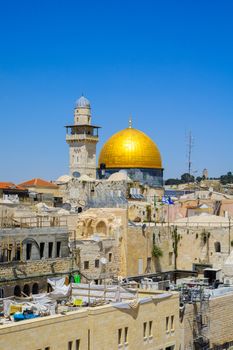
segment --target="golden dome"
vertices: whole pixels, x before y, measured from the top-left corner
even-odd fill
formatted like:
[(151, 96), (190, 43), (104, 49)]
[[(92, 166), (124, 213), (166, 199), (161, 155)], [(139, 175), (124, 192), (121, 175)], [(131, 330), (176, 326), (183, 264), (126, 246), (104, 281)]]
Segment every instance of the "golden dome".
[(120, 131), (113, 135), (104, 145), (100, 153), (98, 165), (104, 163), (107, 169), (116, 168), (157, 168), (162, 169), (162, 162), (160, 153), (158, 148), (154, 142), (144, 133), (138, 130), (131, 127), (129, 127)]

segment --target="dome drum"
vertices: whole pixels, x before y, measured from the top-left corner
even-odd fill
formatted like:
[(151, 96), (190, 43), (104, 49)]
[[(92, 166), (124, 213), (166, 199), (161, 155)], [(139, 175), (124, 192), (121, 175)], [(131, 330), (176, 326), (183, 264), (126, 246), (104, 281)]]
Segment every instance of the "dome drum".
[(143, 184), (146, 184), (152, 187), (162, 187), (163, 185), (163, 169), (140, 168), (115, 168), (111, 169), (107, 168), (104, 169), (104, 175), (103, 173), (100, 168), (97, 170), (98, 174), (98, 178), (102, 179), (104, 178), (108, 179), (111, 175), (117, 172), (122, 172), (120, 171), (124, 170), (130, 180), (137, 181)]

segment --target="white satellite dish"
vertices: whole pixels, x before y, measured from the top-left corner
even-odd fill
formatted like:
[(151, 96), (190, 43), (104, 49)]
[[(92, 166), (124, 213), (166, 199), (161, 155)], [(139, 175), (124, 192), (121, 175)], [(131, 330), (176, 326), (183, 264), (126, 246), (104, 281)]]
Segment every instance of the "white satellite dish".
[(100, 261), (102, 265), (106, 265), (107, 263), (107, 259), (104, 257), (103, 256), (100, 260)]
[(93, 234), (91, 238), (92, 240), (96, 242), (100, 242), (101, 240), (100, 236), (97, 234)]

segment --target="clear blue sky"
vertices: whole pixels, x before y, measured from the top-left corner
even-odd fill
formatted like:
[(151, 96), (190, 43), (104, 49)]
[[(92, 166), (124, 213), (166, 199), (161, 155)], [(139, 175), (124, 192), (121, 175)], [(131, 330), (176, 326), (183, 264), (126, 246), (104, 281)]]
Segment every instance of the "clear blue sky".
[(73, 109), (75, 101), (82, 93), (91, 101), (94, 123), (102, 126), (98, 150), (113, 133), (127, 126), (129, 114), (132, 114), (134, 127), (142, 130), (155, 140), (161, 150), (166, 178), (178, 176), (187, 170), (187, 132), (192, 129), (195, 140), (193, 152), (193, 171), (201, 172), (205, 166), (209, 169), (210, 176), (218, 176), (232, 169), (233, 148), (232, 144), (233, 120), (233, 1), (207, 0), (169, 0), (111, 0), (75, 1), (69, 0), (11, 1), (0, 1), (0, 107), (1, 123), (0, 152), (0, 181), (12, 181), (19, 182), (36, 176), (50, 180), (68, 172), (68, 147), (65, 142), (65, 130), (63, 126), (73, 121)]

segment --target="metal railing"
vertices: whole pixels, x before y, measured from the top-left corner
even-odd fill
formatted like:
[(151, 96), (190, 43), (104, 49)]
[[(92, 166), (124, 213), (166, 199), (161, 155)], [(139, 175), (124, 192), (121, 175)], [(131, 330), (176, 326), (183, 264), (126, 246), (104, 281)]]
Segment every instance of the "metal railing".
[(41, 217), (43, 216), (36, 216), (34, 217), (26, 217), (14, 218), (4, 217), (0, 218), (0, 228), (34, 228), (53, 227), (63, 227), (67, 226), (67, 220), (65, 217), (51, 216)]

